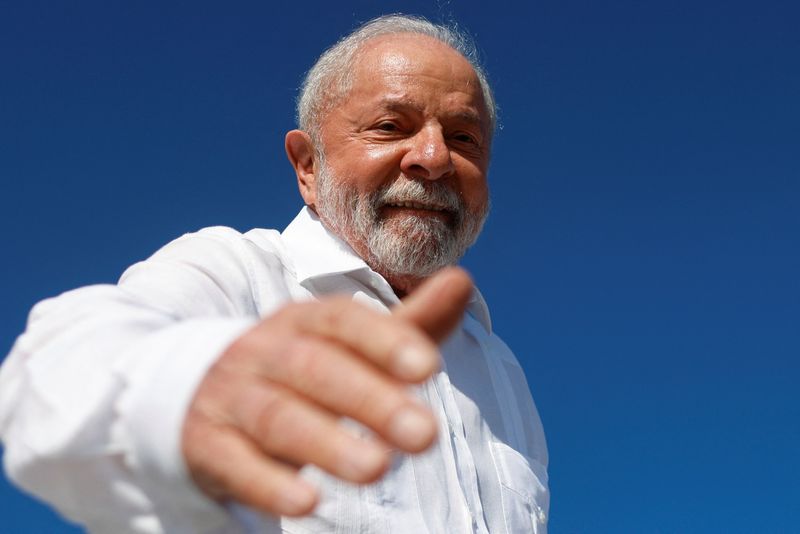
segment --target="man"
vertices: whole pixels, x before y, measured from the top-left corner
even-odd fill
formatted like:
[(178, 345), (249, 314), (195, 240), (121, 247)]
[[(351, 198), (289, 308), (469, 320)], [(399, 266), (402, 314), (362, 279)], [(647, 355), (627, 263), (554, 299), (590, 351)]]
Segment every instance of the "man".
[(451, 267), (476, 239), (488, 210), (487, 168), (494, 123), (494, 105), (488, 83), (459, 34), (421, 19), (392, 15), (371, 21), (324, 53), (306, 77), (298, 107), (300, 129), (287, 133), (285, 147), (306, 206), (283, 233), (260, 229), (243, 234), (224, 228), (212, 228), (178, 239), (125, 273), (117, 286), (87, 287), (39, 304), (3, 368), (0, 422), (9, 476), (94, 532), (545, 532), (548, 498), (544, 436), (521, 370), (508, 348), (492, 333), (487, 308), (464, 272)]

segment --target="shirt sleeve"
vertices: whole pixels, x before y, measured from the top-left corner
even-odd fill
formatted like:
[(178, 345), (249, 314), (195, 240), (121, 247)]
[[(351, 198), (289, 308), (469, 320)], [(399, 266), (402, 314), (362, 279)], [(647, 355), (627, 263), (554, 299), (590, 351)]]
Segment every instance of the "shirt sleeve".
[(32, 310), (26, 331), (18, 339), (0, 371), (0, 434), (5, 446), (4, 464), (9, 477), (22, 487), (56, 507), (67, 518), (85, 525), (93, 532), (136, 533), (189, 532), (236, 532), (226, 526), (231, 518), (219, 505), (204, 497), (189, 480), (180, 450), (180, 433), (185, 412), (203, 375), (225, 349), (258, 319), (248, 264), (247, 245), (240, 234), (230, 229), (216, 228), (185, 236), (167, 245), (151, 258), (128, 269), (117, 285), (90, 286), (41, 302)]

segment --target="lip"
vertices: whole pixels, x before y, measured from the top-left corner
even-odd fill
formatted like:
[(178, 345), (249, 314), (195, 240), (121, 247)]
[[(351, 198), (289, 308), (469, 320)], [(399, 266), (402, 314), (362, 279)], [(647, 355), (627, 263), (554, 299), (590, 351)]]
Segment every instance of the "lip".
[(381, 207), (396, 209), (408, 209), (418, 211), (449, 212), (450, 211), (447, 207), (436, 205), (412, 201), (397, 201), (395, 202), (387, 202)]
[(449, 209), (441, 207), (409, 202), (397, 203), (385, 203), (381, 208), (384, 217), (416, 217), (428, 219), (437, 219), (448, 225), (452, 225), (455, 218), (455, 213)]

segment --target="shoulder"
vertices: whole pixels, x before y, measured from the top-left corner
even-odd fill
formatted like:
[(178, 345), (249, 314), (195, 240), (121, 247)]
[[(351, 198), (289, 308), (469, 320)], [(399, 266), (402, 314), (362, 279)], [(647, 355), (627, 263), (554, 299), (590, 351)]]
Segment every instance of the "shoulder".
[(253, 314), (258, 307), (256, 293), (271, 280), (282, 286), (287, 269), (278, 231), (258, 228), (244, 233), (229, 227), (215, 226), (185, 234), (163, 246), (148, 258), (129, 267), (120, 278), (119, 287), (141, 300), (151, 301), (159, 307), (181, 311), (177, 315), (193, 314), (200, 310), (212, 311), (225, 309), (230, 311), (243, 310)]
[(190, 252), (196, 248), (211, 248), (235, 250), (253, 245), (266, 250), (278, 249), (280, 241), (280, 234), (277, 230), (256, 228), (243, 233), (233, 228), (225, 226), (210, 226), (183, 235), (173, 240), (156, 252), (155, 256), (162, 256), (178, 252)]
[(265, 229), (252, 229), (244, 233), (228, 226), (212, 226), (185, 234), (168, 243), (149, 257), (145, 262), (174, 262), (209, 268), (217, 267), (224, 268), (232, 268), (238, 264), (245, 264), (252, 259), (254, 254), (272, 256), (279, 258), (284, 255), (281, 244), (281, 236), (277, 230)]

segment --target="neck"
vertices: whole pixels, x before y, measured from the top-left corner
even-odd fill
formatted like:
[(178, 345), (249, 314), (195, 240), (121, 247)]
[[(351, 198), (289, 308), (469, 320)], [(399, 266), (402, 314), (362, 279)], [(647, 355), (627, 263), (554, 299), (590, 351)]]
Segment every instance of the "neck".
[(388, 281), (398, 298), (402, 299), (415, 290), (420, 285), (424, 282), (425, 277), (420, 277), (409, 275), (403, 275), (393, 276), (378, 272)]
[(339, 231), (336, 225), (332, 224), (324, 214), (319, 212), (314, 205), (308, 206), (316, 213), (325, 227), (330, 231), (338, 236), (350, 246), (356, 254), (360, 256), (375, 271), (386, 279), (398, 297), (402, 299), (417, 288), (427, 277), (408, 274), (401, 274), (395, 275), (386, 273), (370, 259), (371, 255), (367, 246), (363, 240), (356, 239), (351, 233), (344, 231)]

